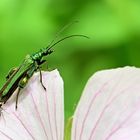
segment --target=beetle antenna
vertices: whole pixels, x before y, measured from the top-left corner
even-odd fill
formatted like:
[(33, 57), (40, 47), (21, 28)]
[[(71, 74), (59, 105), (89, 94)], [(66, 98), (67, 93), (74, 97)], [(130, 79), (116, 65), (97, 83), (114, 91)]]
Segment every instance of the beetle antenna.
[(63, 28), (59, 30), (56, 34), (54, 38), (49, 44), (49, 45), (46, 46), (52, 46), (52, 45), (57, 38), (58, 38), (61, 33), (74, 24), (78, 22), (79, 21), (73, 21), (65, 25), (63, 26), (65, 27), (61, 27)]
[(49, 50), (55, 46), (57, 44), (61, 42), (66, 39), (74, 37), (83, 37), (89, 39), (89, 37), (84, 35), (69, 35), (71, 36), (67, 36), (59, 40), (50, 46), (47, 50)]

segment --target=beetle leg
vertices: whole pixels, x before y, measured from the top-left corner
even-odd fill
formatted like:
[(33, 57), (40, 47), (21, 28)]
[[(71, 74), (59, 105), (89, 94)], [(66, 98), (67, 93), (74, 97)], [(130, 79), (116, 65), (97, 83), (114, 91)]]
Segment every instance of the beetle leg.
[(18, 100), (19, 94), (22, 88), (23, 89), (25, 87), (29, 79), (29, 76), (27, 75), (23, 77), (19, 82), (18, 87), (18, 91), (16, 97), (16, 103), (15, 108), (17, 111)]
[(36, 62), (36, 69), (39, 70), (40, 76), (40, 82), (45, 91), (46, 91), (46, 87), (44, 86), (42, 78), (42, 74), (41, 70), (40, 65), (46, 62), (46, 60), (44, 60)]
[(0, 103), (0, 116), (1, 118), (3, 108), (2, 107), (2, 103)]
[(46, 62), (46, 60), (42, 60), (38, 62), (37, 61), (38, 65), (41, 65)]
[(16, 104), (15, 109), (17, 110), (18, 99), (20, 91), (27, 85), (28, 81), (33, 74), (35, 70), (35, 67), (33, 67), (28, 71), (27, 72), (21, 79), (18, 84), (18, 92), (16, 98)]
[(46, 91), (46, 88), (43, 83), (42, 77), (42, 73), (40, 67), (38, 67), (40, 75), (40, 82), (45, 91)]
[(16, 103), (15, 108), (17, 111), (17, 107), (19, 94), (21, 90), (21, 88), (18, 88), (18, 90), (16, 98)]
[(13, 74), (15, 72), (18, 70), (18, 67), (15, 67), (11, 69), (10, 70), (7, 75), (6, 78), (7, 81)]

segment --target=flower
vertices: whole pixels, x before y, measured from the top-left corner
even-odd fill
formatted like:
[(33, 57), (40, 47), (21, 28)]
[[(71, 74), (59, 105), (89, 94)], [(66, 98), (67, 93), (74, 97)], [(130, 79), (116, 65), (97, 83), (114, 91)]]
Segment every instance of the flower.
[[(126, 67), (120, 68), (100, 71), (94, 74), (89, 80), (84, 90), (75, 112), (73, 118), (71, 133), (71, 140), (140, 140), (140, 69), (133, 67)], [(18, 108), (19, 109), (15, 110), (15, 100), (16, 94), (15, 92), (11, 99), (3, 106), (2, 114), (0, 118), (0, 140), (64, 140), (64, 102), (63, 81), (57, 70), (50, 72), (43, 72), (43, 82), (46, 88), (46, 92), (42, 87), (39, 80), (39, 73), (36, 73), (30, 80), (27, 86), (22, 91), (20, 94), (18, 104)]]

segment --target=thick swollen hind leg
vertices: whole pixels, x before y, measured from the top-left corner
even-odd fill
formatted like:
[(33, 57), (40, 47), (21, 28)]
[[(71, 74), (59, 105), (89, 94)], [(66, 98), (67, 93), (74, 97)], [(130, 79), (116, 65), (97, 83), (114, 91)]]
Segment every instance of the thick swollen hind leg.
[(18, 100), (20, 91), (25, 87), (28, 82), (29, 79), (27, 74), (26, 76), (22, 78), (19, 82), (18, 86), (18, 90), (16, 98), (16, 103), (15, 107), (16, 111), (17, 109), (18, 105), (17, 107), (18, 103)]
[(17, 70), (18, 72), (18, 69), (20, 68), (16, 67), (11, 69), (10, 70), (7, 75), (6, 78), (7, 81)]

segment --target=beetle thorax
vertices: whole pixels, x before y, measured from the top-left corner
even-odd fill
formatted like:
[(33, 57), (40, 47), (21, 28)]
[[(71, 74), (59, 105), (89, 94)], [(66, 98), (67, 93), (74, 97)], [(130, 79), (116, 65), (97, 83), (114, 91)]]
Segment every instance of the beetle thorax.
[(29, 63), (27, 64), (32, 64), (34, 61), (31, 56), (32, 55), (27, 55), (25, 59), (26, 61), (27, 62)]
[(36, 53), (32, 55), (32, 59), (35, 61), (43, 59), (42, 58), (42, 54), (43, 53), (39, 52), (37, 53)]

